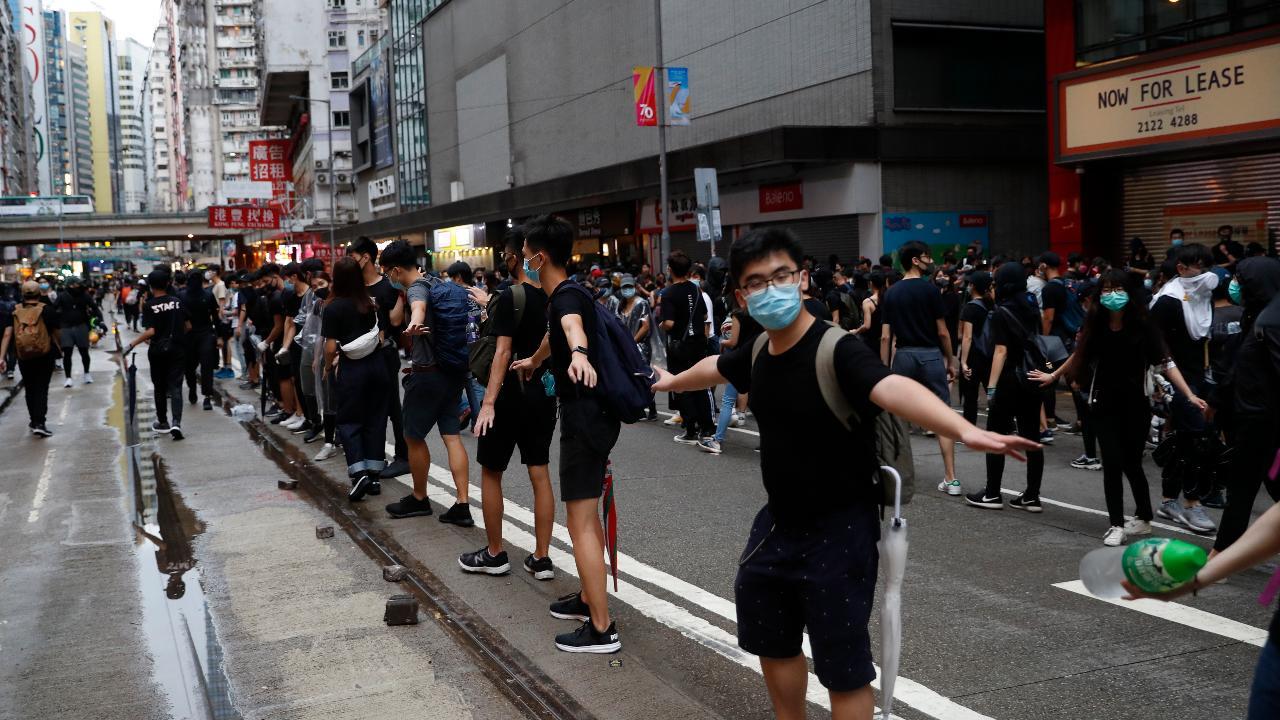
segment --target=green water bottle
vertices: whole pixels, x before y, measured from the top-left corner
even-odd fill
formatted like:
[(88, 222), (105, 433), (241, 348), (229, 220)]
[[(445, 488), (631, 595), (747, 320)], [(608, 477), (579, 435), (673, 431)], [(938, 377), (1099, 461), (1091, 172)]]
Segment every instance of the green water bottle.
[(1193, 579), (1198, 571), (1207, 563), (1207, 554), (1201, 547), (1180, 540), (1165, 538), (1150, 538), (1122, 547), (1108, 547), (1095, 550), (1087, 554), (1080, 562), (1080, 579), (1091, 594), (1101, 598), (1119, 598), (1128, 594), (1120, 583), (1126, 580), (1145, 591), (1153, 593), (1167, 592)]

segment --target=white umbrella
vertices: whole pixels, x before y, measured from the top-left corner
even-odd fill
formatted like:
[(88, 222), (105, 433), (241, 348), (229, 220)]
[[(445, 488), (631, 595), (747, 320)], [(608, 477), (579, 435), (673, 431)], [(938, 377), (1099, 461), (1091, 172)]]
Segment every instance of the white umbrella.
[(880, 559), (880, 567), (885, 577), (885, 587), (881, 605), (882, 646), (881, 651), (881, 690), (882, 720), (890, 719), (896, 680), (900, 661), (902, 625), (901, 616), (901, 590), (905, 572), (908, 548), (906, 520), (901, 516), (902, 478), (893, 467), (881, 466), (896, 482), (894, 513), (881, 540), (877, 543)]

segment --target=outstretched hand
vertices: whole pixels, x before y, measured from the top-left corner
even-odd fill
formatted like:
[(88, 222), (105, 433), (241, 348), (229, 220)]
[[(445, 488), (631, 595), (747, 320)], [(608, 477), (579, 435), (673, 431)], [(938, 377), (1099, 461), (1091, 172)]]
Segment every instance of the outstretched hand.
[(1163, 593), (1152, 593), (1144, 590), (1126, 580), (1122, 580), (1121, 584), (1128, 593), (1123, 599), (1131, 601), (1138, 599), (1151, 599), (1163, 601), (1169, 601), (1192, 593), (1201, 587), (1198, 580), (1194, 577), (1191, 581)]
[(675, 375), (662, 368), (655, 366), (651, 366), (655, 379), (652, 389), (654, 393), (668, 392), (672, 392), (672, 387)]
[(1007, 455), (1021, 461), (1026, 461), (1025, 452), (1042, 449), (1042, 445), (1033, 441), (1017, 436), (1009, 435), (1002, 435), (972, 426), (959, 437), (968, 449), (986, 453)]

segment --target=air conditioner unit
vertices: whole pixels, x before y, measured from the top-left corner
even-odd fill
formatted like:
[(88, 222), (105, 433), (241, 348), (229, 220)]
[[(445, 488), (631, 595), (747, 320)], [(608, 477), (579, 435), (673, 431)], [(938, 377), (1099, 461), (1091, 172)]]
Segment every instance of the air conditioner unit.
[(337, 173), (336, 176), (336, 183), (344, 185), (350, 183), (350, 175), (346, 173)]
[(328, 169), (328, 160), (315, 160), (314, 164), (315, 170), (319, 171)]
[(325, 173), (320, 173), (316, 175), (316, 183), (319, 185), (329, 185), (329, 175)]

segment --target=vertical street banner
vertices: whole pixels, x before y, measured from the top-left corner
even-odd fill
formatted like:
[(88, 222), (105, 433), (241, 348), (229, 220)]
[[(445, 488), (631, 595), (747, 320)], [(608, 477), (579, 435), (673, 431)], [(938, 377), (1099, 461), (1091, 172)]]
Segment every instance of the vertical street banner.
[(370, 64), (370, 105), (372, 110), (373, 162), (376, 169), (383, 169), (391, 166), (394, 162), (391, 134), (391, 114), (388, 70), (383, 60), (383, 50), (379, 49), (374, 51)]
[(633, 89), (636, 125), (641, 127), (650, 126), (657, 126), (655, 68), (650, 66), (634, 66), (633, 71)]
[(688, 126), (690, 122), (690, 111), (691, 105), (689, 81), (689, 71), (687, 67), (671, 67), (666, 69), (665, 91), (666, 95), (666, 112), (667, 124), (673, 126)]
[(32, 95), (33, 105), (31, 114), (36, 142), (37, 190), (40, 196), (53, 196), (50, 157), (47, 145), (49, 136), (46, 88), (45, 47), (45, 33), (42, 0), (26, 0), (22, 3), (23, 11), (20, 20), (20, 35), (24, 68), (32, 82)]

